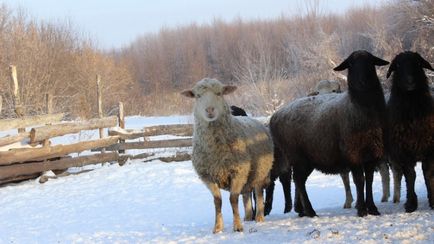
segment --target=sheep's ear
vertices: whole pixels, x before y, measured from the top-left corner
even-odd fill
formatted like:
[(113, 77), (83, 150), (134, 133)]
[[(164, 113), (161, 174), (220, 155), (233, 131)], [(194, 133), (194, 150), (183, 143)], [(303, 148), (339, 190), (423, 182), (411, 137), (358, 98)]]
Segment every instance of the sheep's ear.
[(181, 92), (181, 95), (183, 95), (190, 98), (194, 98), (195, 96), (192, 90), (185, 90)]
[(339, 65), (332, 70), (336, 71), (342, 71), (349, 68), (349, 63), (348, 58), (345, 60)]
[(229, 94), (235, 91), (238, 88), (235, 86), (229, 85), (225, 85), (223, 88), (222, 94), (225, 95)]
[(430, 71), (434, 71), (434, 70), (430, 64), (429, 62), (419, 55), (421, 67), (427, 69), (432, 70)]
[(396, 66), (395, 61), (394, 59), (389, 67), (388, 72), (387, 70), (386, 78), (389, 78), (392, 72), (395, 71)]
[(389, 62), (380, 58), (379, 58), (375, 56), (373, 56), (374, 65), (379, 66), (383, 66), (389, 64)]

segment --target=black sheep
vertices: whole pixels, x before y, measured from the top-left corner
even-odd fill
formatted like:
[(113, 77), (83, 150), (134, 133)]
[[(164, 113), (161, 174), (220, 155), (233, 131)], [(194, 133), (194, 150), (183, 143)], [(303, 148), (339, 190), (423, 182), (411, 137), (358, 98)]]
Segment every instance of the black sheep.
[(430, 207), (434, 208), (434, 198), (433, 194), (434, 186), (434, 99), (430, 92), (427, 78), (423, 69), (433, 70), (430, 64), (417, 53), (407, 51), (399, 54), (394, 58), (387, 73), (388, 78), (393, 71), (392, 85), (390, 98), (387, 104), (387, 120), (386, 147), (390, 158), (395, 167), (401, 169), (406, 180), (407, 194), (407, 201), (405, 205), (406, 212), (414, 212), (417, 208), (417, 196), (414, 189), (416, 175), (414, 167), (417, 161), (422, 161), (422, 165)]
[[(368, 214), (379, 215), (372, 196), (372, 185), (374, 168), (384, 156), (383, 133), (385, 121), (385, 102), (382, 88), (376, 73), (375, 66), (381, 66), (389, 63), (365, 51), (355, 51), (342, 63), (333, 70), (339, 71), (348, 69), (348, 91), (338, 94), (328, 94), (320, 96), (301, 98), (282, 107), (271, 117), (270, 128), (276, 149), (281, 151), (293, 169), (293, 175), (296, 188), (295, 210), (302, 216), (316, 216), (307, 195), (305, 183), (314, 168), (328, 174), (336, 174), (351, 171), (357, 190), (357, 202), (356, 206), (359, 216), (364, 216)], [(364, 185), (366, 179), (366, 202), (364, 192)]]

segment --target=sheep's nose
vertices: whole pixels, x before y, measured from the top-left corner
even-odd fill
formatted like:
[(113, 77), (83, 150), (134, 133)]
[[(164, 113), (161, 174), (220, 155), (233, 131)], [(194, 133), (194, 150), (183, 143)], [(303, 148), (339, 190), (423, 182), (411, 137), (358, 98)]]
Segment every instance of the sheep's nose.
[(210, 118), (214, 117), (214, 113), (215, 109), (214, 107), (209, 107), (205, 109), (209, 118)]

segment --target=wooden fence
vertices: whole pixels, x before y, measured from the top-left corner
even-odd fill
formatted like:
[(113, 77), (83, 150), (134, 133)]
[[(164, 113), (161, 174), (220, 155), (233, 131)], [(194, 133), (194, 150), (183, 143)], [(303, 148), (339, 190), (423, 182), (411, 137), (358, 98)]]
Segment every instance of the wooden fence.
[[(70, 167), (81, 167), (86, 165), (117, 161), (121, 166), (129, 159), (146, 158), (153, 155), (149, 153), (141, 153), (134, 155), (125, 154), (126, 150), (135, 149), (175, 148), (191, 147), (192, 125), (166, 125), (147, 127), (140, 130), (125, 129), (125, 122), (123, 104), (119, 103), (119, 116), (103, 117), (101, 106), (101, 92), (98, 88), (98, 104), (99, 118), (83, 121), (61, 122), (64, 116), (63, 114), (52, 114), (33, 116), (25, 116), (18, 95), (14, 92), (17, 118), (0, 120), (0, 131), (18, 130), (16, 134), (0, 137), (0, 184), (15, 182), (38, 177), (43, 172), (51, 170), (60, 174)], [(99, 130), (99, 139), (78, 142), (65, 145), (52, 145), (52, 138), (81, 132), (85, 130)], [(148, 137), (163, 135), (183, 136), (185, 138), (153, 141)], [(179, 160), (189, 160), (189, 154), (181, 154), (170, 157), (164, 157), (158, 158), (164, 161)], [(13, 84), (18, 85), (15, 66), (11, 66), (11, 77)], [(84, 156), (71, 156), (70, 154), (80, 153), (86, 152)], [(104, 136), (104, 129), (108, 129), (108, 135)], [(97, 84), (101, 77), (97, 76)], [(47, 98), (47, 106), (51, 104)], [(15, 86), (14, 91), (19, 91)]]

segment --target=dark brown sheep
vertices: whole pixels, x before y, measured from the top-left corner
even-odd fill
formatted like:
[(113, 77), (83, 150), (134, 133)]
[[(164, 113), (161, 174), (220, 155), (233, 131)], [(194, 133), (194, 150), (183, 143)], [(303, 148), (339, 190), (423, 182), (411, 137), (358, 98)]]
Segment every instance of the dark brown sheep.
[(430, 205), (434, 209), (434, 198), (433, 194), (434, 186), (434, 99), (430, 92), (427, 78), (423, 69), (433, 70), (430, 64), (417, 53), (407, 51), (399, 54), (394, 58), (388, 70), (387, 77), (393, 72), (391, 94), (387, 104), (387, 120), (386, 147), (390, 158), (395, 167), (401, 169), (406, 180), (407, 194), (407, 201), (405, 205), (406, 212), (412, 212), (416, 210), (418, 205), (417, 200), (417, 196), (414, 189), (416, 175), (415, 168), (416, 162), (421, 161)]
[[(293, 169), (293, 175), (296, 188), (296, 210), (300, 216), (307, 216), (312, 217), (316, 215), (308, 198), (305, 186), (306, 181), (314, 168), (328, 174), (336, 174), (351, 171), (357, 190), (357, 202), (356, 206), (359, 216), (364, 216), (368, 214), (379, 215), (372, 196), (372, 185), (374, 168), (384, 156), (383, 134), (385, 118), (385, 104), (383, 92), (374, 67), (388, 64), (388, 62), (374, 56), (366, 51), (355, 51), (334, 70), (339, 71), (348, 69), (348, 91), (338, 94), (328, 94), (320, 96), (301, 98), (282, 107), (271, 117), (270, 128), (275, 145), (283, 154)], [(366, 200), (365, 202), (364, 185), (366, 179)]]

